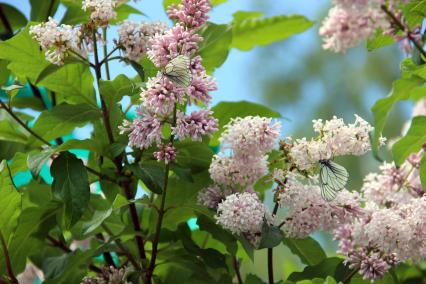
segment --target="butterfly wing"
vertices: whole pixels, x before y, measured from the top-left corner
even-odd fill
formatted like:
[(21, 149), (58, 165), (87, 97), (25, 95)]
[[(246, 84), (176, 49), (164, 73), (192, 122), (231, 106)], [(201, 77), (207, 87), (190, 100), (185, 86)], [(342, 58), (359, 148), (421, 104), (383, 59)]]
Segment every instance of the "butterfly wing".
[(321, 194), (323, 198), (327, 201), (332, 201), (336, 196), (338, 191), (342, 190), (345, 186), (348, 180), (349, 175), (346, 169), (342, 166), (338, 164), (331, 161), (324, 161), (320, 163), (320, 180)]
[(189, 68), (190, 64), (190, 60), (188, 56), (180, 55), (173, 59), (165, 66), (163, 74), (169, 79), (176, 85), (179, 87), (183, 87), (185, 88), (190, 86), (192, 79), (192, 75)]

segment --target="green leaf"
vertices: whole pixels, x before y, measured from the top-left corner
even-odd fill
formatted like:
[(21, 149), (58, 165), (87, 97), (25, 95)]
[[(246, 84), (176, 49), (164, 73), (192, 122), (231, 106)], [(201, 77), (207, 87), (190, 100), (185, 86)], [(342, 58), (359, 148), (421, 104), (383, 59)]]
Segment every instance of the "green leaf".
[(65, 102), (72, 104), (87, 103), (96, 106), (96, 97), (93, 85), (93, 77), (88, 66), (80, 61), (74, 61), (72, 60), (61, 66), (51, 64), (44, 68), (37, 78), (37, 84), (46, 88), (51, 91), (55, 92), (61, 96)]
[(40, 22), (47, 21), (49, 16), (53, 16), (55, 13), (57, 9), (59, 4), (59, 0), (30, 0), (31, 8), (31, 21), (35, 21)]
[(206, 231), (211, 234), (213, 238), (223, 243), (226, 247), (228, 252), (232, 255), (236, 255), (238, 247), (236, 238), (230, 233), (217, 225), (212, 219), (207, 216), (203, 214), (197, 214), (197, 224), (202, 231)]
[(168, 7), (173, 4), (177, 5), (177, 4), (181, 3), (181, 0), (163, 0), (163, 6), (165, 11), (167, 11)]
[(78, 0), (78, 2), (74, 2), (73, 0), (62, 0), (62, 2), (67, 8), (64, 16), (61, 21), (62, 24), (74, 25), (88, 22), (90, 18), (90, 11), (85, 11), (81, 8), (81, 4)]
[(13, 184), (6, 161), (2, 161), (0, 164), (0, 204), (1, 208), (0, 221), (0, 230), (6, 243), (8, 243), (10, 237), (14, 231), (18, 223), (18, 218), (21, 212), (22, 204), (22, 200), (21, 195), (16, 189)]
[(326, 258), (326, 254), (325, 253), (318, 242), (310, 237), (305, 238), (300, 238), (302, 239), (294, 238), (284, 238), (283, 243), (290, 249), (292, 253), (297, 255), (304, 264), (309, 265), (314, 265), (318, 264)]
[(258, 104), (246, 101), (242, 101), (238, 102), (221, 102), (212, 108), (214, 115), (219, 121), (219, 131), (215, 132), (210, 143), (213, 147), (219, 145), (219, 141), (218, 139), (224, 130), (224, 126), (229, 123), (232, 118), (240, 117), (253, 116), (259, 116), (279, 118), (281, 114), (265, 106)]
[(28, 154), (19, 152), (16, 152), (12, 160), (10, 165), (11, 175), (14, 176), (17, 174), (17, 173), (26, 171), (28, 169), (27, 164), (27, 158)]
[(44, 52), (41, 51), (39, 46), (35, 40), (33, 40), (29, 34), (29, 29), (28, 26), (16, 35), (9, 40), (0, 42), (0, 58), (9, 61), (8, 68), (10, 70), (17, 76), (23, 78), (27, 78), (31, 81), (35, 81), (44, 68), (50, 64), (45, 58)]
[(413, 118), (410, 128), (405, 136), (399, 140), (393, 145), (392, 150), (393, 155), (396, 165), (399, 166), (403, 163), (410, 154), (414, 153), (419, 151), (426, 142), (426, 116), (418, 116)]
[(323, 260), (323, 261), (316, 265), (310, 266), (305, 267), (303, 271), (304, 272), (293, 272), (288, 278), (288, 280), (293, 281), (297, 281), (316, 278), (325, 278), (330, 275), (334, 275), (336, 268), (343, 260), (339, 258), (335, 257), (331, 257), (333, 258), (328, 258)]
[(100, 91), (108, 107), (118, 103), (125, 96), (131, 96), (140, 92), (139, 88), (136, 88), (135, 85), (129, 78), (122, 74), (119, 74), (115, 79), (111, 81), (103, 80), (100, 81)]
[(257, 276), (253, 274), (248, 274), (246, 277), (246, 278), (244, 282), (246, 284), (265, 284), (265, 283), (262, 279)]
[(419, 173), (422, 186), (423, 186), (423, 190), (426, 191), (426, 155), (423, 155), (423, 156), (420, 163)]
[(268, 45), (277, 41), (283, 40), (295, 34), (301, 33), (309, 28), (313, 25), (313, 22), (300, 15), (284, 16), (275, 16), (267, 18), (263, 18), (253, 17), (254, 14), (250, 12), (246, 18), (242, 17), (245, 15), (241, 12), (234, 17), (234, 21), (232, 23), (232, 31), (233, 35), (232, 40), (232, 46), (241, 50), (249, 50), (258, 45)]
[[(25, 16), (19, 10), (12, 6), (4, 3), (0, 3), (0, 6), (3, 12), (6, 16), (9, 23), (12, 29), (12, 31), (15, 31), (20, 28), (25, 26), (27, 24), (27, 20)], [(7, 31), (6, 27), (2, 24), (1, 26), (0, 24), (0, 34), (4, 34), (9, 31)]]
[(125, 20), (132, 14), (144, 15), (142, 12), (135, 8), (127, 4), (121, 4), (123, 5), (119, 5), (115, 10), (117, 14), (116, 18), (111, 21), (110, 23), (113, 24), (113, 25), (123, 21), (124, 20)]
[(90, 190), (87, 172), (83, 163), (82, 160), (78, 159), (75, 155), (68, 152), (62, 152), (53, 162), (51, 168), (51, 174), (53, 178), (52, 190), (56, 198), (64, 202), (65, 208), (64, 207), (65, 215), (65, 226), (68, 228), (75, 224), (81, 217), (88, 206), (90, 197)]
[(273, 226), (268, 225), (266, 221), (263, 224), (262, 228), (261, 239), (258, 247), (259, 249), (266, 248), (272, 248), (279, 245), (285, 236), (283, 234), (279, 227)]
[(197, 142), (189, 141), (187, 140), (182, 142), (176, 143), (175, 148), (176, 146), (177, 152), (177, 156), (176, 160), (178, 164), (185, 168), (189, 168), (192, 173), (199, 173), (208, 169), (210, 165), (213, 156), (213, 152), (206, 144)]
[(60, 152), (61, 151), (65, 151), (73, 149), (79, 149), (86, 150), (94, 152), (98, 152), (100, 151), (99, 147), (101, 147), (96, 143), (98, 142), (91, 139), (79, 140), (75, 139), (71, 139), (66, 141), (62, 144), (57, 147), (56, 151)]
[(232, 30), (230, 26), (224, 24), (220, 25), (212, 23), (208, 23), (203, 26), (199, 32), (203, 39), (202, 43), (200, 45), (199, 50), (199, 54), (203, 59), (203, 65), (208, 73), (213, 73), (214, 70), (222, 65), (225, 61), (229, 53), (230, 47), (232, 40)]
[(211, 4), (214, 6), (216, 6), (224, 3), (228, 1), (229, 0), (210, 0)]
[(103, 222), (106, 219), (110, 216), (112, 212), (112, 208), (107, 208), (109, 209), (102, 210), (98, 210), (94, 211), (93, 216), (92, 216), (90, 221), (84, 222), (82, 228), (82, 234), (85, 235), (90, 233), (97, 229)]
[(394, 38), (391, 35), (385, 34), (384, 35), (382, 30), (378, 30), (374, 36), (374, 37), (367, 40), (367, 50), (371, 52), (382, 47), (384, 47), (395, 43), (395, 42)]
[(399, 101), (409, 99), (411, 91), (418, 86), (424, 81), (415, 77), (411, 79), (399, 79), (394, 82), (391, 92), (388, 97), (378, 100), (372, 108), (372, 110), (374, 117), (374, 134), (372, 144), (373, 149), (377, 152), (379, 147), (378, 142), (381, 136), (388, 116), (395, 103)]
[(0, 122), (0, 140), (9, 141), (25, 144), (28, 140), (28, 137), (20, 131), (16, 124), (14, 126), (11, 121), (7, 120), (3, 120), (1, 121)]
[(128, 167), (138, 179), (139, 179), (146, 185), (147, 189), (157, 194), (161, 194), (164, 185), (165, 167), (161, 164), (157, 162), (147, 163), (149, 162), (144, 162), (142, 165), (138, 164), (132, 164), (128, 166)]
[[(61, 104), (48, 111), (43, 111), (35, 123), (33, 128), (34, 132), (42, 135), (44, 139), (49, 140), (69, 134), (74, 128), (83, 126), (89, 122), (99, 119), (101, 116), (100, 110), (92, 105), (84, 104), (73, 105)], [(34, 139), (33, 137), (33, 144), (38, 144), (41, 142)]]
[(55, 152), (55, 149), (51, 148), (49, 148), (39, 153), (35, 154), (31, 153), (28, 156), (27, 161), (27, 165), (31, 172), (34, 177), (38, 177), (41, 171), (44, 166)]

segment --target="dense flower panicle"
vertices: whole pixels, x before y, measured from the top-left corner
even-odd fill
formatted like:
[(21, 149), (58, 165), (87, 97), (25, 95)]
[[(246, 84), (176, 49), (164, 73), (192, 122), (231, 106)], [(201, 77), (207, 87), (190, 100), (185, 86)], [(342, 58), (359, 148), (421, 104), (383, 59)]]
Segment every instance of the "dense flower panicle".
[(377, 3), (369, 3), (373, 1), (352, 1), (347, 0), (343, 1), (334, 1), (335, 6), (331, 8), (327, 17), (323, 22), (319, 32), (324, 40), (323, 48), (337, 52), (344, 52), (348, 49), (357, 46), (360, 42), (373, 36), (376, 30), (379, 29), (385, 30), (389, 28), (389, 24), (384, 13), (377, 7)]
[(134, 22), (126, 20), (120, 24), (118, 32), (119, 36), (119, 43), (124, 47), (125, 51), (124, 56), (130, 59), (135, 61), (139, 61), (145, 55), (147, 51), (150, 46), (149, 44), (151, 40), (157, 34), (162, 35), (168, 28), (167, 24), (159, 22), (155, 23), (141, 22)]
[(212, 7), (210, 1), (206, 0), (184, 0), (178, 5), (174, 4), (168, 7), (167, 13), (171, 19), (177, 20), (184, 25), (189, 28), (198, 28), (204, 24), (208, 19), (208, 13)]
[(209, 170), (210, 175), (213, 181), (217, 184), (227, 186), (237, 187), (241, 187), (245, 188), (252, 185), (266, 173), (267, 169), (267, 157), (265, 156), (255, 159), (251, 159), (247, 161), (239, 159), (235, 157), (230, 157), (215, 155), (212, 160)]
[(192, 79), (191, 84), (188, 89), (188, 101), (190, 104), (193, 103), (201, 102), (206, 105), (210, 104), (211, 98), (209, 92), (218, 90), (216, 83), (212, 77), (205, 74), (198, 76), (193, 76)]
[(129, 284), (131, 283), (126, 280), (127, 276), (126, 269), (122, 268), (118, 269), (112, 266), (108, 268), (105, 267), (101, 269), (103, 271), (96, 276), (88, 276), (84, 277), (81, 283), (82, 284)]
[(258, 196), (254, 193), (244, 192), (246, 193), (237, 193), (227, 196), (226, 199), (219, 204), (215, 218), (218, 224), (235, 234), (246, 233), (256, 233), (260, 232), (264, 221), (266, 211), (264, 205), (259, 200)]
[(197, 199), (198, 203), (211, 209), (215, 209), (216, 210), (220, 202), (221, 202), (228, 196), (237, 192), (238, 191), (231, 188), (231, 189), (226, 188), (228, 189), (223, 190), (217, 185), (212, 185), (199, 192), (198, 197)]
[(185, 27), (178, 23), (171, 29), (167, 31), (162, 35), (157, 34), (150, 42), (151, 47), (149, 49), (147, 53), (149, 57), (152, 61), (157, 67), (163, 67), (178, 55), (185, 55), (190, 56), (194, 54), (198, 47), (198, 43), (203, 39), (193, 31), (185, 29)]
[(305, 138), (297, 139), (294, 143), (290, 151), (290, 155), (293, 161), (300, 170), (308, 170), (315, 166), (319, 160), (327, 160), (337, 156), (348, 155), (362, 155), (371, 149), (369, 138), (369, 132), (373, 130), (373, 127), (360, 117), (355, 115), (356, 118), (354, 123), (346, 125), (343, 120), (335, 117), (331, 120), (324, 122), (321, 120), (314, 120), (313, 123), (315, 132), (320, 136), (309, 141)]
[(355, 193), (343, 191), (331, 202), (325, 202), (321, 195), (319, 186), (308, 184), (303, 184), (296, 175), (290, 173), (285, 190), (279, 193), (278, 198), (280, 206), (287, 209), (288, 211), (283, 228), (286, 233), (289, 237), (298, 237), (303, 238), (318, 230), (330, 230), (359, 217), (363, 215), (363, 211), (360, 206), (359, 196)]
[(164, 76), (159, 72), (156, 77), (149, 78), (145, 89), (142, 90), (141, 96), (142, 102), (142, 106), (147, 110), (153, 113), (163, 116), (170, 114), (173, 110), (175, 103), (182, 103), (184, 100), (185, 90), (181, 88), (176, 87), (166, 76)]
[(159, 148), (158, 151), (154, 152), (153, 155), (158, 161), (164, 161), (166, 165), (172, 162), (176, 159), (177, 154), (177, 150), (175, 149), (171, 143), (167, 143), (169, 144), (161, 144), (157, 147)]
[(131, 122), (124, 119), (123, 126), (119, 126), (121, 134), (127, 133), (129, 137), (129, 146), (133, 147), (137, 147), (141, 149), (145, 149), (151, 146), (154, 142), (160, 144), (163, 137), (162, 130), (162, 123), (158, 118), (147, 112), (140, 112), (140, 118), (136, 118)]
[(203, 109), (202, 110), (194, 111), (189, 115), (185, 115), (183, 112), (177, 111), (177, 119), (176, 126), (172, 128), (172, 133), (180, 139), (190, 138), (195, 141), (201, 141), (202, 137), (206, 135), (210, 137), (214, 132), (218, 130), (218, 120), (213, 117), (213, 112), (209, 110)]
[(236, 156), (243, 157), (257, 157), (262, 156), (271, 151), (275, 145), (279, 137), (279, 133), (281, 125), (279, 122), (271, 123), (272, 119), (270, 118), (255, 116), (249, 116), (242, 118), (234, 118), (225, 126), (225, 130), (220, 139), (226, 149), (227, 148), (231, 149)]
[(83, 0), (82, 7), (83, 11), (90, 11), (91, 13), (90, 18), (92, 22), (102, 27), (106, 27), (111, 20), (115, 18), (118, 14), (113, 10), (116, 6), (116, 0)]
[(79, 39), (79, 31), (71, 26), (69, 25), (60, 25), (57, 21), (50, 17), (47, 22), (36, 25), (30, 27), (30, 33), (35, 40), (37, 40), (42, 49), (45, 50), (46, 59), (52, 63), (59, 65), (63, 64), (68, 51), (71, 50), (77, 50), (77, 47)]

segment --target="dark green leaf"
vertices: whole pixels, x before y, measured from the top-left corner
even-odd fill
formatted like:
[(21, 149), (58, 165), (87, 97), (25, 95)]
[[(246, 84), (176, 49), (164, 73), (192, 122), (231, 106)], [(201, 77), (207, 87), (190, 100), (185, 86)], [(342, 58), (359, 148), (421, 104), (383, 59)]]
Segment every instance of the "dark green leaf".
[(85, 11), (81, 8), (81, 4), (80, 2), (76, 2), (72, 0), (62, 0), (62, 2), (67, 8), (64, 16), (62, 19), (61, 23), (63, 24), (74, 25), (88, 22), (90, 18), (90, 11)]
[(253, 274), (248, 274), (246, 277), (245, 281), (243, 282), (246, 284), (265, 284), (265, 282), (257, 276)]
[(285, 236), (283, 234), (279, 227), (274, 226), (270, 226), (265, 220), (262, 227), (261, 238), (258, 248), (260, 249), (265, 248), (272, 248), (279, 245)]
[[(51, 110), (42, 112), (34, 125), (33, 130), (37, 133), (41, 134), (46, 140), (51, 140), (68, 134), (77, 127), (81, 127), (91, 121), (98, 120), (101, 116), (100, 110), (92, 105), (84, 104), (74, 105), (63, 104), (56, 106)], [(33, 145), (41, 142), (33, 138)]]
[(334, 275), (335, 271), (337, 267), (343, 260), (339, 258), (335, 257), (325, 259), (320, 263), (313, 266), (308, 266), (304, 268), (303, 272), (293, 272), (288, 278), (288, 280), (293, 281), (298, 281), (307, 279), (320, 278), (325, 278), (330, 275)]
[(405, 136), (399, 140), (393, 145), (392, 150), (393, 155), (396, 165), (399, 166), (403, 163), (410, 154), (414, 153), (419, 151), (426, 142), (426, 116), (418, 116), (413, 118), (410, 128)]
[(283, 238), (283, 242), (293, 253), (297, 255), (304, 264), (309, 265), (314, 265), (318, 264), (326, 258), (326, 254), (325, 253), (318, 242), (310, 237), (300, 239), (294, 238)]
[(184, 179), (186, 181), (193, 182), (192, 174), (190, 169), (182, 167), (177, 164), (173, 163), (175, 164), (171, 164), (171, 169), (180, 179)]
[(232, 41), (232, 30), (229, 26), (224, 24), (220, 25), (212, 23), (208, 23), (202, 27), (199, 33), (204, 38), (199, 48), (199, 53), (203, 60), (203, 65), (208, 73), (212, 73), (216, 68), (221, 66), (225, 61), (228, 55), (230, 49), (230, 45)]
[(88, 206), (90, 197), (90, 191), (88, 177), (86, 169), (82, 161), (75, 156), (75, 155), (68, 152), (62, 152), (53, 162), (51, 168), (51, 174), (54, 180), (53, 179), (52, 189), (55, 197), (63, 202), (65, 206), (64, 210), (65, 222), (66, 227), (68, 228), (75, 224), (81, 217)]
[(218, 145), (219, 143), (218, 139), (224, 130), (224, 126), (233, 118), (239, 117), (254, 116), (274, 117), (277, 118), (281, 117), (280, 113), (272, 110), (262, 105), (246, 101), (241, 101), (239, 102), (221, 102), (212, 108), (214, 115), (219, 121), (219, 131), (216, 132), (211, 140), (210, 144), (214, 146)]
[(213, 152), (206, 144), (197, 142), (187, 141), (189, 140), (177, 143), (175, 146), (177, 150), (177, 158), (176, 160), (178, 164), (185, 168), (190, 168), (192, 173), (198, 173), (207, 170), (209, 167), (213, 156)]
[(59, 4), (59, 0), (30, 0), (31, 8), (31, 21), (41, 22), (46, 21), (47, 21), (49, 17), (54, 15), (57, 9)]
[(16, 124), (14, 126), (11, 121), (7, 120), (3, 120), (1, 121), (0, 122), (0, 140), (9, 141), (25, 144), (28, 140), (27, 136), (20, 131)]
[(124, 75), (121, 74), (111, 81), (101, 80), (100, 83), (100, 92), (104, 98), (105, 102), (109, 107), (113, 105), (118, 103), (124, 96), (131, 96), (135, 94), (140, 93), (140, 89), (136, 87), (134, 83), (128, 78)]
[(244, 236), (239, 236), (238, 240), (239, 240), (244, 250), (251, 260), (253, 263), (254, 261), (254, 249), (253, 247)]
[[(20, 28), (25, 26), (27, 24), (27, 20), (25, 16), (18, 10), (14, 7), (4, 3), (0, 3), (0, 6), (8, 21), (12, 29), (12, 31), (15, 31)], [(0, 25), (0, 34), (4, 34), (8, 32), (4, 24)]]
[(232, 40), (232, 46), (241, 50), (249, 50), (258, 45), (268, 45), (277, 41), (283, 40), (295, 34), (301, 33), (309, 28), (313, 25), (313, 22), (300, 15), (284, 16), (275, 16), (267, 18), (254, 18), (252, 12), (249, 13), (247, 18), (243, 18), (244, 13), (239, 13), (235, 19), (232, 24), (232, 31), (233, 35)]
[(116, 18), (111, 21), (111, 24), (116, 24), (123, 21), (124, 20), (128, 19), (129, 15), (133, 14), (144, 15), (142, 12), (135, 8), (127, 4), (120, 4), (115, 10), (117, 14)]
[(155, 193), (160, 194), (162, 193), (162, 189), (164, 185), (165, 168), (162, 164), (155, 162), (151, 163), (145, 162), (142, 165), (138, 164), (132, 164), (127, 167), (132, 171), (134, 175), (144, 183), (149, 190)]

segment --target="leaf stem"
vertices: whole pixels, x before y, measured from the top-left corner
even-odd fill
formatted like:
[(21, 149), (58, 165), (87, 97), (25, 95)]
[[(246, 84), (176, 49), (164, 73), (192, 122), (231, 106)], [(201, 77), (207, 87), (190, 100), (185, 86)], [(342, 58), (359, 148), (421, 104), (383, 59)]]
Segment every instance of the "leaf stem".
[[(164, 182), (163, 191), (161, 195), (161, 202), (160, 207), (158, 211), (158, 216), (155, 234), (152, 244), (152, 251), (150, 264), (148, 268), (146, 273), (145, 284), (150, 284), (156, 264), (156, 260), (158, 251), (158, 245), (160, 237), (162, 224), (165, 212), (166, 195), (167, 193), (169, 177), (170, 165), (171, 164), (167, 163), (165, 169)], [(176, 126), (177, 104), (174, 105), (172, 127)], [(173, 146), (174, 140), (174, 135), (170, 135), (169, 143)]]
[(12, 283), (18, 283), (18, 281), (14, 275), (11, 263), (9, 253), (7, 247), (6, 242), (1, 231), (0, 232), (0, 240), (4, 256), (7, 272), (9, 278)]
[(407, 37), (414, 45), (425, 58), (426, 58), (426, 53), (422, 46), (412, 35), (410, 30), (406, 30), (406, 28), (402, 22), (388, 9), (386, 5), (384, 5), (384, 4), (380, 6), (381, 8), (384, 12), (392, 21), (397, 27), (405, 33)]
[(243, 284), (243, 283), (240, 271), (240, 265), (238, 260), (236, 256), (233, 256), (233, 264), (234, 268), (237, 278), (239, 284)]
[(102, 63), (105, 60), (105, 62), (105, 68), (107, 79), (110, 80), (110, 72), (109, 67), (108, 60), (106, 60), (105, 59), (108, 57), (107, 46), (107, 29), (105, 28), (103, 28), (103, 36), (104, 44), (103, 46), (104, 58), (101, 62), (100, 64), (102, 65)]
[[(116, 57), (121, 58), (123, 57), (119, 56), (118, 56), (110, 58), (110, 57), (115, 51), (119, 49), (119, 47), (118, 46), (114, 47), (107, 55), (105, 52), (104, 57), (100, 62), (100, 65), (107, 64), (108, 64), (107, 62), (113, 59), (116, 59)], [(105, 38), (106, 40), (106, 35)]]

